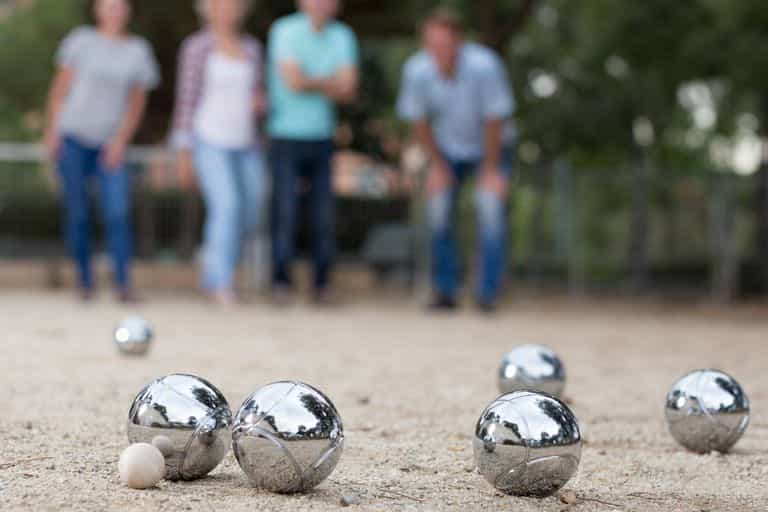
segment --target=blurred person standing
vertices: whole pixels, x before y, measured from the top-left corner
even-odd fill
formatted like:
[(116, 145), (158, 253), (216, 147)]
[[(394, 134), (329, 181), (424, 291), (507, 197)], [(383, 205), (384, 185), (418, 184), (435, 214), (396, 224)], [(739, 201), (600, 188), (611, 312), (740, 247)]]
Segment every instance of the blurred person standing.
[(125, 164), (126, 151), (144, 115), (149, 91), (159, 84), (159, 69), (148, 41), (129, 33), (127, 28), (133, 12), (129, 0), (95, 0), (93, 10), (97, 25), (79, 27), (72, 31), (60, 45), (56, 58), (57, 70), (48, 96), (47, 121), (44, 143), (49, 157), (57, 163), (61, 184), (65, 213), (64, 232), (71, 252), (77, 264), (81, 297), (87, 301), (95, 293), (91, 268), (89, 201), (90, 181), (96, 179), (109, 250), (114, 262), (114, 278), (118, 299), (124, 303), (135, 300), (130, 273), (133, 246), (130, 220), (131, 210), (131, 180)]
[(314, 265), (313, 298), (317, 304), (328, 304), (331, 300), (331, 273), (335, 250), (335, 207), (332, 186), (332, 171), (333, 139), (336, 128), (336, 103), (349, 103), (355, 100), (358, 86), (358, 50), (355, 35), (349, 27), (334, 19), (340, 7), (338, 0), (298, 0), (299, 12), (280, 19), (274, 24), (269, 37), (269, 88), (270, 110), (268, 129), (271, 138), (270, 159), (273, 173), (274, 191), (272, 213), (273, 273), (273, 298), (277, 304), (286, 304), (292, 299), (293, 289), (292, 266), (295, 249), (295, 237), (300, 178), (309, 184), (311, 220), (313, 224), (313, 257)]
[(176, 104), (172, 143), (179, 151), (179, 161), (182, 185), (187, 188), (192, 187), (195, 170), (207, 209), (204, 234), (202, 286), (213, 302), (226, 307), (237, 303), (234, 281), (236, 269), (245, 245), (263, 220), (266, 185), (263, 156), (258, 127), (258, 117), (265, 111), (265, 97), (262, 84), (263, 68), (262, 47), (258, 41), (244, 33), (243, 26), (250, 2), (246, 0), (198, 0), (198, 8), (206, 26), (184, 42), (180, 52)]
[(436, 311), (453, 311), (458, 307), (459, 267), (455, 235), (456, 205), (460, 187), (474, 176), (478, 177), (475, 201), (479, 227), (479, 251), (480, 273), (476, 293), (477, 306), (486, 313), (495, 311), (505, 267), (506, 201), (512, 162), (512, 146), (515, 136), (511, 118), (515, 105), (502, 60), (491, 50), (481, 45), (464, 40), (461, 22), (458, 16), (450, 10), (438, 8), (422, 25), (423, 49), (405, 63), (398, 106), (399, 116), (413, 124), (415, 136), (431, 157), (427, 180), (428, 220), (432, 236), (432, 274), (434, 298), (429, 308)]

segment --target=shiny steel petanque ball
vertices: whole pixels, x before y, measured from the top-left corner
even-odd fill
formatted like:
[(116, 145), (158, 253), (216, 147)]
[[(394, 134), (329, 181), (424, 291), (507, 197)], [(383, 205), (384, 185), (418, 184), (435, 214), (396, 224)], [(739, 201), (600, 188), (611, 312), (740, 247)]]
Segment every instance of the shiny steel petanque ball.
[(666, 404), (666, 420), (672, 436), (683, 446), (689, 450), (698, 453), (708, 453), (714, 451), (724, 453), (730, 450), (740, 439), (748, 427), (750, 416), (750, 404), (747, 396), (737, 381), (723, 372), (711, 370), (699, 370), (690, 373), (678, 381), (667, 395)]
[(550, 394), (557, 397), (561, 396), (565, 386), (566, 376), (564, 365), (554, 351), (544, 346), (538, 345), (522, 345), (503, 357), (499, 370), (498, 383), (500, 393), (509, 393), (524, 390), (535, 390)]
[(582, 444), (580, 429), (574, 414), (564, 403), (549, 395), (528, 391), (520, 391), (501, 396), (488, 406), (482, 414), (477, 424), (473, 443), (475, 459), (479, 472), (497, 489), (509, 495), (536, 497), (547, 497), (561, 489), (575, 474), (580, 463)]
[(114, 330), (113, 339), (119, 351), (125, 355), (136, 356), (143, 356), (148, 352), (154, 336), (151, 326), (143, 319), (139, 317), (131, 317), (126, 319)]
[(312, 387), (299, 382), (279, 382), (263, 387), (246, 400), (235, 417), (233, 428), (233, 450), (239, 464), (254, 485), (259, 488), (278, 493), (294, 493), (305, 492), (317, 486), (333, 472), (342, 455), (344, 440), (342, 420), (334, 405), (323, 393)]
[(155, 445), (165, 457), (166, 478), (170, 480), (192, 480), (203, 477), (219, 465), (229, 450), (231, 439), (230, 429), (232, 419), (230, 407), (221, 392), (204, 379), (190, 375), (174, 374), (156, 380), (144, 388), (136, 397), (130, 409), (127, 428), (130, 443), (147, 443)]

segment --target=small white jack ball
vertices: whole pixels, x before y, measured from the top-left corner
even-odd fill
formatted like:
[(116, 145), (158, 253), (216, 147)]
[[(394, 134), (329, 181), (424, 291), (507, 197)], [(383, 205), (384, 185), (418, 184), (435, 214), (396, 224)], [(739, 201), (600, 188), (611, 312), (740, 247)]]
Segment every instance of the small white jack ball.
[(121, 482), (128, 487), (134, 489), (147, 489), (153, 487), (159, 483), (165, 475), (165, 460), (162, 454), (158, 448), (150, 444), (142, 443), (138, 443), (130, 446), (124, 450), (120, 458), (118, 466)]

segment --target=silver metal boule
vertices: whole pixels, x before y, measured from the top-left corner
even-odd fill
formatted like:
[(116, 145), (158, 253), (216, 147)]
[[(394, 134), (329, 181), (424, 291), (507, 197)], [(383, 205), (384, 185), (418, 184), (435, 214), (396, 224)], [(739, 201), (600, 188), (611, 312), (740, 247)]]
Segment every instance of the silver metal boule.
[(727, 452), (739, 441), (747, 429), (750, 418), (750, 408), (749, 399), (737, 381), (725, 373), (714, 370), (698, 370), (688, 374), (674, 384), (667, 396), (665, 410), (667, 423), (670, 433), (682, 446), (696, 453), (708, 453), (712, 451)]
[(509, 393), (524, 390), (533, 390), (543, 392), (557, 397), (561, 396), (565, 386), (566, 378), (565, 368), (561, 360), (553, 350), (541, 345), (522, 345), (504, 356), (499, 369), (498, 386), (501, 393)]
[(154, 336), (151, 326), (141, 317), (136, 316), (127, 318), (116, 327), (113, 333), (113, 339), (119, 351), (125, 355), (138, 356), (145, 355), (148, 351)]
[(494, 487), (505, 493), (518, 496), (547, 497), (561, 489), (576, 473), (581, 459), (582, 439), (578, 423), (572, 411), (561, 401), (549, 395), (528, 391), (522, 391), (503, 395), (488, 406), (482, 414), (477, 424), (473, 443), (475, 460), (479, 471)]
[(232, 419), (230, 407), (221, 392), (204, 379), (190, 375), (174, 374), (153, 381), (138, 394), (130, 408), (127, 430), (130, 443), (143, 442), (153, 444), (163, 453), (166, 463), (166, 479), (171, 480), (192, 480), (203, 477), (216, 468), (229, 451), (231, 439), (230, 430)]
[(339, 414), (332, 402), (321, 392), (307, 384), (291, 381), (270, 384), (260, 389), (246, 400), (235, 417), (233, 428), (233, 451), (241, 467), (255, 486), (272, 492), (283, 493), (294, 493), (305, 492), (317, 486), (333, 472), (342, 455), (344, 442), (343, 424)]

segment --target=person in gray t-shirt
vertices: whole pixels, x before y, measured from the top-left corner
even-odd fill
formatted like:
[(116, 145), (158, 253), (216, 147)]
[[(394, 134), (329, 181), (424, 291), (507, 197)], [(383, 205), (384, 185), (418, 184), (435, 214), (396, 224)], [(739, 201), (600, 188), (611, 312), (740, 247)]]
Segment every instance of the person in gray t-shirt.
[(129, 264), (132, 253), (130, 218), (130, 180), (124, 165), (125, 152), (135, 133), (144, 114), (148, 92), (159, 84), (158, 67), (150, 46), (144, 39), (128, 34), (126, 30), (132, 12), (129, 0), (96, 0), (94, 11), (98, 26), (76, 28), (62, 42), (56, 56), (57, 70), (49, 94), (46, 131), (44, 141), (49, 157), (56, 162), (61, 180), (66, 217), (65, 225), (66, 237), (78, 267), (82, 297), (91, 297), (93, 284), (90, 271), (88, 187), (93, 178), (97, 179), (110, 252), (114, 259), (115, 280), (120, 300), (129, 302), (133, 298), (129, 273)]

